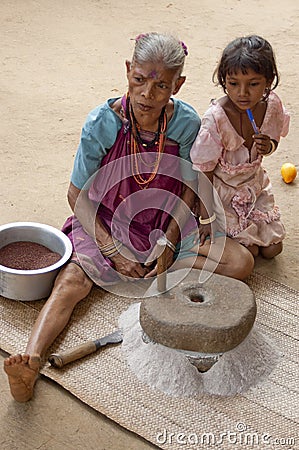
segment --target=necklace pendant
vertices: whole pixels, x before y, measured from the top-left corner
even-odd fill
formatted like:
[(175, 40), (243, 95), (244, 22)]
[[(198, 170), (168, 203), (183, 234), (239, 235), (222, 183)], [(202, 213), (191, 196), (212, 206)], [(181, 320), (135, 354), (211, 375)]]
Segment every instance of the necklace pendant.
[(143, 148), (144, 147), (147, 147), (147, 144), (146, 143), (142, 143)]

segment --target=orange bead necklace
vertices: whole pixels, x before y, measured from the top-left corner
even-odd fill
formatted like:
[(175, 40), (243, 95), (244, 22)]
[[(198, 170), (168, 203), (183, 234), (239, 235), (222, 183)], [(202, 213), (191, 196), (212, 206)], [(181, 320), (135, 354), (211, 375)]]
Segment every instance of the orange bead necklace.
[[(157, 174), (161, 158), (164, 151), (166, 138), (167, 122), (167, 117), (165, 109), (164, 107), (159, 118), (159, 122), (158, 129), (153, 140), (151, 141), (147, 141), (141, 138), (140, 127), (134, 115), (131, 105), (127, 101), (127, 111), (129, 111), (129, 116), (132, 132), (131, 134), (130, 145), (131, 162), (132, 174), (136, 182), (142, 189), (146, 189), (151, 182), (153, 181)], [(141, 148), (148, 148), (152, 149), (151, 151), (156, 153), (156, 157), (154, 162), (150, 164), (147, 163), (142, 156)], [(153, 169), (146, 179), (141, 172), (139, 166), (139, 161), (141, 161), (144, 165)]]

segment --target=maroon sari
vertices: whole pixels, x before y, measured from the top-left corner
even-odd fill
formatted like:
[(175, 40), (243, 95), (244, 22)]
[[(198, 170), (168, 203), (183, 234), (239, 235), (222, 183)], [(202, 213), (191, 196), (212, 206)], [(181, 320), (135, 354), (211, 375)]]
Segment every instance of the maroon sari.
[[(125, 246), (130, 249), (140, 263), (144, 263), (151, 252), (158, 238), (166, 231), (173, 212), (181, 196), (184, 184), (181, 175), (181, 159), (179, 155), (179, 144), (167, 138), (156, 176), (144, 190), (132, 176), (136, 171), (136, 161), (138, 161), (138, 172), (142, 174), (143, 178), (148, 179), (153, 170), (158, 155), (156, 151), (141, 146), (140, 154), (135, 157), (130, 154), (130, 146), (131, 132), (124, 121), (115, 142), (101, 162), (100, 168), (90, 182), (88, 195), (97, 210), (98, 217), (111, 235)], [(87, 234), (75, 216), (71, 216), (64, 225), (63, 230), (72, 242), (74, 250), (73, 259), (80, 264), (89, 277), (98, 285), (103, 285), (118, 282), (119, 278), (110, 259), (103, 257), (93, 237)], [(188, 209), (188, 217), (186, 224), (181, 232), (181, 239), (196, 228), (196, 222)], [(152, 133), (146, 133), (148, 137), (152, 138)]]

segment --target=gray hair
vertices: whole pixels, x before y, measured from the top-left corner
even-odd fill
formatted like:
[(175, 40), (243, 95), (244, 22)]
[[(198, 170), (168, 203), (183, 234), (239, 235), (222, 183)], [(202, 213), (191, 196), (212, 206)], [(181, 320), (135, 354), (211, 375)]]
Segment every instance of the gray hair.
[(139, 64), (148, 62), (161, 63), (168, 69), (178, 70), (180, 76), (183, 70), (186, 55), (188, 54), (187, 49), (184, 43), (180, 41), (172, 35), (156, 33), (157, 32), (149, 32), (151, 33), (141, 34), (135, 38), (135, 47), (133, 55), (133, 62), (135, 61)]

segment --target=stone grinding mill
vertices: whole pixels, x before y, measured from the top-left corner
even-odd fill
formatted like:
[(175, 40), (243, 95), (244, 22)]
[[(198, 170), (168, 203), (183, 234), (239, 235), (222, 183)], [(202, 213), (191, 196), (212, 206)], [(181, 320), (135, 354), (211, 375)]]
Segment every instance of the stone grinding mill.
[(207, 370), (226, 352), (238, 346), (248, 335), (254, 324), (257, 309), (253, 293), (246, 284), (234, 279), (213, 274), (202, 285), (198, 280), (198, 270), (190, 272), (184, 281), (166, 293), (145, 299), (141, 302), (140, 311), (140, 324), (144, 332), (144, 338), (168, 347), (184, 352), (190, 361), (202, 372)]
[[(137, 304), (133, 305), (120, 318), (120, 326), (124, 334), (123, 348), (131, 368), (140, 379), (153, 387), (170, 394), (187, 396), (205, 393), (220, 395), (233, 395), (244, 391), (257, 384), (270, 373), (278, 362), (279, 353), (268, 339), (254, 327), (257, 310), (257, 306), (252, 290), (243, 282), (220, 275), (208, 273), (194, 269), (188, 270), (182, 269), (166, 274), (162, 253), (158, 261), (158, 278), (149, 289), (146, 296)], [(182, 272), (186, 274), (180, 283)]]

